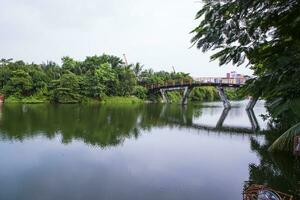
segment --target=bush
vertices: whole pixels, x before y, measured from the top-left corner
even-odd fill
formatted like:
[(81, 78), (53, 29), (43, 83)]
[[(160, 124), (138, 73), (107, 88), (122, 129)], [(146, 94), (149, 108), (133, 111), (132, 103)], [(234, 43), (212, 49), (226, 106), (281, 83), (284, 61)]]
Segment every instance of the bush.
[(73, 91), (69, 88), (56, 88), (52, 93), (51, 98), (51, 102), (67, 104), (74, 103), (80, 103), (82, 99), (82, 96), (77, 93), (71, 92)]
[(147, 89), (145, 87), (141, 86), (135, 86), (134, 91), (134, 95), (139, 98), (142, 99), (146, 99), (147, 95)]
[(218, 93), (217, 89), (215, 87), (211, 87), (210, 86), (206, 87), (198, 87), (193, 89), (191, 93), (190, 97), (192, 101), (215, 101), (220, 99)]
[(182, 98), (182, 94), (178, 91), (170, 91), (172, 92), (168, 92), (166, 93), (166, 97), (169, 103), (178, 103), (180, 102)]
[(226, 87), (225, 92), (229, 100), (241, 100), (245, 98), (244, 94), (243, 96), (242, 93), (237, 89), (231, 88), (227, 88)]

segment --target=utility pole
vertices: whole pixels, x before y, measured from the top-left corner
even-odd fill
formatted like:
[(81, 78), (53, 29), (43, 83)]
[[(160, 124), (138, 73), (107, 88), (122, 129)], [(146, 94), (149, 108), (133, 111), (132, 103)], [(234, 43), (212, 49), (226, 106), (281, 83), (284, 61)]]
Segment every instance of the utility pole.
[(176, 72), (174, 66), (172, 66), (174, 74), (176, 74)]
[(124, 60), (126, 65), (128, 66), (128, 62), (127, 59), (126, 54), (123, 54)]

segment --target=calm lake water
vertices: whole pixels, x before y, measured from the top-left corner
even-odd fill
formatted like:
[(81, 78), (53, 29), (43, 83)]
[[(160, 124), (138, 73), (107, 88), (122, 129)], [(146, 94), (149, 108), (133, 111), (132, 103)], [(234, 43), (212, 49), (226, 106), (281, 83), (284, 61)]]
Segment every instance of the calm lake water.
[(270, 155), (266, 150), (268, 145), (277, 137), (275, 132), (267, 131), (267, 123), (259, 116), (266, 113), (263, 102), (259, 102), (255, 108), (255, 113), (249, 113), (245, 111), (246, 102), (233, 102), (233, 107), (230, 111), (223, 110), (222, 103), (216, 102), (188, 106), (151, 104), (147, 105), (108, 106), (102, 105), (3, 105), (0, 109), (0, 200), (87, 200), (91, 199), (112, 200), (131, 200), (135, 199), (148, 200), (184, 200), (190, 199), (217, 200), (241, 200), (244, 186), (250, 182), (268, 184), (281, 191), (296, 194), (300, 184), (299, 162), (293, 157), (285, 155)]

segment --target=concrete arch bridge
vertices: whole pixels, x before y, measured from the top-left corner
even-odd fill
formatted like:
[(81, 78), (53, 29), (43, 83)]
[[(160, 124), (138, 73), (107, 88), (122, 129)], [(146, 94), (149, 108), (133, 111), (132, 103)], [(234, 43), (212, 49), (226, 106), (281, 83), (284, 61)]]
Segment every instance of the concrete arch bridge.
[[(187, 104), (189, 95), (193, 88), (197, 87), (208, 86), (213, 86), (217, 88), (219, 96), (222, 101), (225, 108), (231, 108), (231, 105), (224, 91), (224, 88), (238, 88), (244, 85), (245, 83), (245, 78), (234, 78), (212, 77), (202, 77), (195, 80), (168, 81), (162, 84), (154, 84), (148, 85), (146, 86), (150, 93), (153, 93), (160, 92), (164, 103), (167, 103), (168, 101), (166, 94), (169, 91), (179, 90), (183, 90), (183, 95), (181, 100), (181, 104), (183, 105)], [(249, 110), (249, 109), (253, 109), (258, 99), (256, 98), (250, 98), (250, 100), (248, 104), (246, 109)]]

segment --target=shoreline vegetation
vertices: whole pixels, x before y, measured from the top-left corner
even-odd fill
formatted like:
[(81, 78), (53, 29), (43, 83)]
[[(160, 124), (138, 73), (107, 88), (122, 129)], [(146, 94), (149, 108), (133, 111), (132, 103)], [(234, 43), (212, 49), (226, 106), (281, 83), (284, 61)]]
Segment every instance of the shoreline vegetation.
[[(131, 104), (152, 103), (161, 103), (161, 99), (159, 98), (156, 100), (145, 99), (141, 99), (135, 96), (107, 96), (102, 99), (84, 98), (81, 102), (59, 103), (57, 104)], [(44, 97), (40, 98), (32, 96), (26, 97), (18, 98), (14, 96), (9, 96), (9, 97), (5, 99), (5, 104), (38, 104), (53, 103)], [(189, 101), (194, 102), (203, 102), (220, 101), (219, 97), (214, 95), (212, 97), (208, 92), (212, 89), (205, 89), (199, 93), (198, 91), (198, 94), (200, 97), (193, 95), (189, 98)], [(181, 98), (181, 94), (178, 92), (169, 92), (167, 95), (170, 102), (167, 103), (179, 103)], [(241, 100), (244, 98), (239, 98), (234, 95), (231, 97), (230, 98), (230, 94), (231, 91), (227, 93), (229, 99), (234, 101), (237, 100)]]
[[(161, 102), (160, 94), (149, 94), (146, 86), (152, 84), (162, 84), (167, 81), (172, 81), (191, 80), (192, 78), (188, 73), (159, 71), (155, 72), (151, 69), (144, 69), (144, 66), (139, 63), (126, 65), (121, 58), (111, 55), (104, 54), (100, 56), (88, 56), (81, 62), (69, 57), (63, 57), (61, 66), (52, 61), (40, 64), (28, 63), (21, 61), (14, 61), (11, 59), (0, 59), (0, 94), (5, 95), (5, 103), (23, 103), (27, 104), (50, 103), (68, 104), (77, 103), (92, 103), (115, 104), (130, 104), (148, 102)], [(217, 101), (219, 98), (216, 88), (212, 87), (203, 87), (199, 88), (194, 88), (190, 96), (190, 101)], [(180, 101), (182, 95), (180, 91), (173, 91), (167, 93), (168, 100), (172, 103), (176, 103)], [(227, 96), (231, 100), (237, 100), (243, 98), (236, 89), (226, 89)]]

